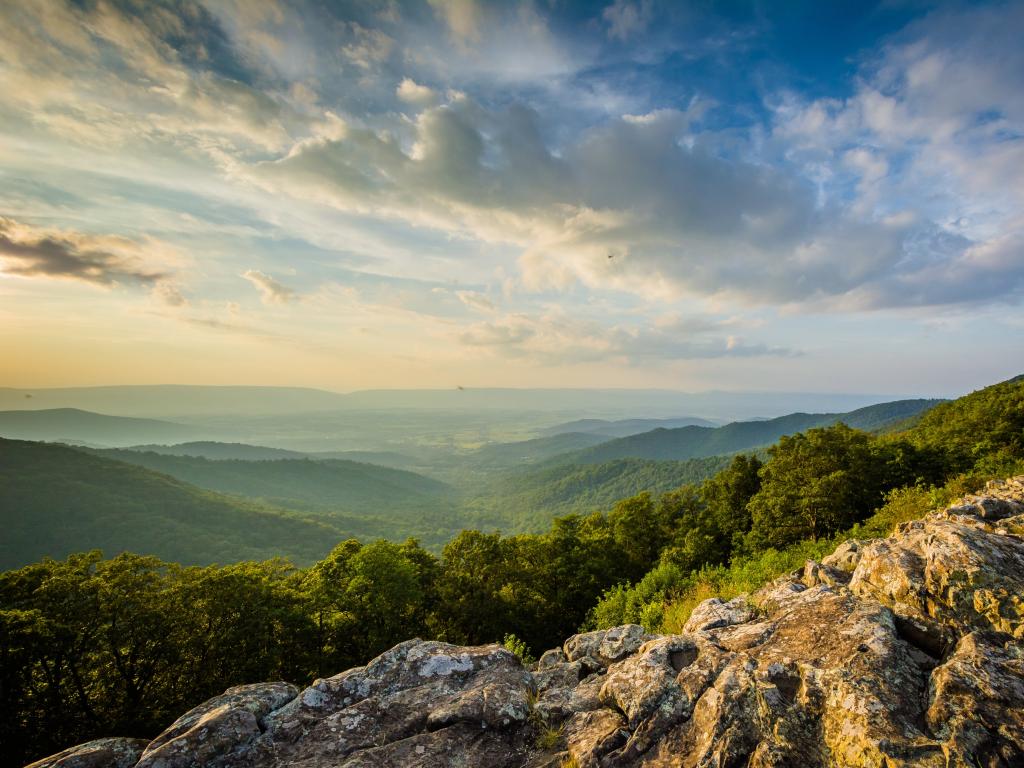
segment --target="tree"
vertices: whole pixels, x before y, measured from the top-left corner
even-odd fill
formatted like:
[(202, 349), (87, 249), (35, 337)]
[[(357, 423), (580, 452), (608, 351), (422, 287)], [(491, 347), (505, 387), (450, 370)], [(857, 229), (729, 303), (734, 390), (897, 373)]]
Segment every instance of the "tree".
[(730, 465), (702, 484), (700, 494), (715, 528), (725, 540), (729, 555), (742, 544), (742, 540), (753, 524), (748, 504), (761, 488), (760, 470), (763, 464), (755, 455), (741, 455), (734, 456)]
[(843, 424), (784, 437), (769, 450), (769, 460), (760, 470), (761, 487), (748, 504), (752, 522), (750, 544), (754, 550), (785, 546), (805, 538), (815, 539), (833, 534), (866, 517), (880, 500), (883, 488), (868, 436)]
[(460, 532), (444, 549), (442, 555), (442, 574), (438, 583), (438, 610), (434, 620), (435, 629), (444, 639), (458, 643), (471, 643), (492, 642), (502, 637), (509, 628), (507, 603), (502, 595), (502, 588), (508, 580), (507, 545), (499, 534), (468, 530)]
[(668, 537), (667, 523), (663, 515), (665, 508), (658, 508), (649, 492), (643, 492), (632, 497), (620, 500), (613, 508), (608, 516), (617, 550), (626, 558), (627, 566), (625, 570), (627, 577), (631, 580), (639, 578), (651, 568), (657, 561), (658, 556)]

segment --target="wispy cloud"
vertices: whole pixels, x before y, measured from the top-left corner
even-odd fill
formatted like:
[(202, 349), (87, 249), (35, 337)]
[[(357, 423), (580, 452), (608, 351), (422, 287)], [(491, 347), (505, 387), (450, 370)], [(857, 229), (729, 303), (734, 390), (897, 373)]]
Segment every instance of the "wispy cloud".
[(252, 284), (259, 291), (262, 301), (266, 304), (286, 304), (297, 299), (298, 295), (296, 291), (288, 287), (269, 275), (261, 271), (251, 269), (244, 272), (241, 276)]

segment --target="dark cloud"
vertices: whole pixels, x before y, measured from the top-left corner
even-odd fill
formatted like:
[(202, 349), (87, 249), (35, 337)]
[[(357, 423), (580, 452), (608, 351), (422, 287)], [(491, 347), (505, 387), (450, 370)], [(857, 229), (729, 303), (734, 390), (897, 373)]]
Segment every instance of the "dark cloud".
[(21, 226), (12, 220), (0, 218), (0, 259), (4, 261), (3, 272), (24, 276), (73, 279), (105, 286), (121, 284), (153, 285), (168, 277), (167, 273), (152, 271), (140, 266), (138, 258), (95, 247), (88, 236), (63, 233), (59, 234), (38, 232)]

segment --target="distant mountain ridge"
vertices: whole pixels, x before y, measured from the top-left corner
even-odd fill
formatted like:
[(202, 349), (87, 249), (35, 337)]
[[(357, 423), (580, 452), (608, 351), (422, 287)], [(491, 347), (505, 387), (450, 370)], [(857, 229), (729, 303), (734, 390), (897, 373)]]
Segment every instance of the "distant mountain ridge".
[(449, 389), (366, 390), (344, 393), (301, 387), (168, 385), (132, 385), (66, 388), (0, 388), (0, 410), (57, 408), (71, 407), (115, 415), (169, 418), (227, 415), (264, 416), (343, 410), (388, 409), (483, 411), (514, 410), (564, 414), (565, 419), (574, 417), (633, 418), (639, 415), (652, 418), (674, 418), (681, 414), (700, 414), (704, 419), (735, 420), (781, 415), (801, 409), (820, 412), (845, 411), (888, 400), (893, 396), (864, 394), (777, 392), (688, 392), (660, 389), (487, 388), (453, 387)]
[(763, 447), (775, 442), (782, 436), (837, 423), (841, 421), (854, 428), (871, 431), (908, 419), (946, 401), (925, 399), (911, 399), (873, 405), (845, 413), (796, 413), (770, 420), (738, 422), (715, 428), (689, 426), (676, 429), (659, 429), (609, 441), (593, 447), (555, 457), (550, 461), (580, 464), (596, 464), (623, 458), (638, 458), (676, 461), (702, 457), (724, 455)]
[(544, 430), (545, 435), (555, 435), (569, 433), (580, 433), (600, 435), (610, 438), (624, 437), (649, 431), (658, 428), (670, 429), (691, 426), (717, 427), (721, 424), (697, 417), (679, 417), (666, 419), (625, 419), (617, 420), (595, 419), (582, 419), (559, 424)]
[(13, 410), (0, 412), (0, 437), (40, 441), (78, 441), (110, 445), (129, 444), (147, 439), (180, 440), (195, 436), (198, 430), (193, 427), (168, 421), (108, 415), (72, 408), (58, 408), (35, 410)]
[(213, 441), (193, 441), (169, 445), (159, 444), (148, 444), (127, 446), (124, 450), (129, 451), (220, 460), (244, 460), (248, 461), (286, 459), (298, 459), (307, 458), (308, 454), (298, 451), (239, 443), (232, 443)]

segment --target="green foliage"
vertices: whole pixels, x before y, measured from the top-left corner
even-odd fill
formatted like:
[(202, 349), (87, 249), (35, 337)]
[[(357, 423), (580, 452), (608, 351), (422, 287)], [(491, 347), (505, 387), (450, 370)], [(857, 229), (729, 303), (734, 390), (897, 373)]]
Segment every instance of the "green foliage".
[(539, 532), (545, 530), (556, 516), (608, 508), (621, 499), (646, 491), (656, 495), (677, 488), (682, 484), (699, 482), (713, 475), (728, 463), (729, 457), (714, 456), (686, 461), (660, 461), (626, 458), (599, 464), (566, 464), (546, 465), (512, 473), (493, 482), (470, 502), (470, 508), (483, 512), (484, 516), (516, 532)]
[(917, 446), (943, 450), (953, 472), (965, 472), (977, 467), (984, 472), (988, 468), (997, 470), (1002, 466), (1024, 458), (1024, 377), (1017, 378), (988, 387), (956, 400), (941, 404), (924, 415), (908, 434)]
[(96, 454), (166, 474), (198, 487), (223, 493), (247, 496), (278, 506), (378, 518), (403, 513), (403, 524), (416, 513), (444, 509), (444, 501), (453, 491), (443, 483), (412, 472), (350, 461), (333, 459), (315, 460), (300, 458), (264, 460), (212, 459), (132, 450), (94, 450)]
[(526, 643), (513, 634), (510, 633), (505, 635), (502, 641), (502, 645), (516, 656), (522, 664), (527, 665), (535, 663), (537, 659), (532, 653)]
[(664, 605), (667, 598), (679, 590), (680, 585), (684, 583), (687, 573), (672, 563), (666, 562), (657, 566), (649, 572), (634, 586), (619, 584), (607, 590), (588, 616), (585, 626), (590, 629), (608, 628), (628, 623), (641, 624), (648, 631), (655, 631), (662, 626)]
[(16, 765), (88, 738), (116, 733), (152, 735), (187, 708), (237, 683), (271, 679), (308, 679), (315, 636), (293, 568), (284, 562), (244, 563), (223, 568), (186, 568), (127, 553), (106, 561), (95, 551), (58, 561), (48, 560), (0, 575), (0, 627), (4, 696), (0, 698), (0, 739), (9, 765)]
[(756, 550), (789, 545), (804, 538), (812, 540), (835, 533), (869, 514), (879, 499), (882, 491), (878, 462), (874, 461), (868, 435), (840, 424), (783, 438), (769, 450), (769, 460), (760, 470), (761, 487), (748, 503), (751, 519), (751, 549)]

